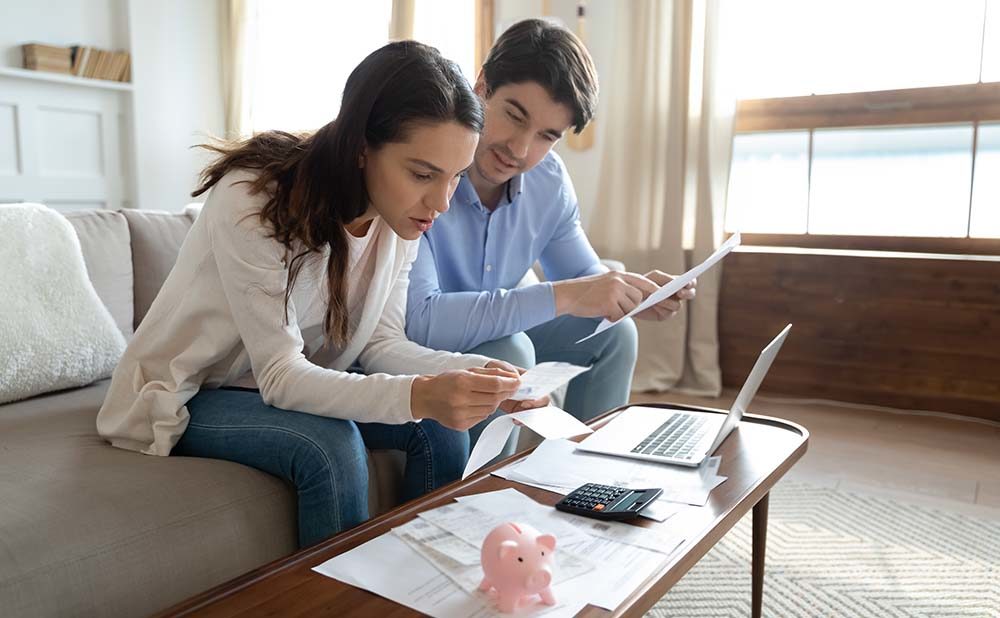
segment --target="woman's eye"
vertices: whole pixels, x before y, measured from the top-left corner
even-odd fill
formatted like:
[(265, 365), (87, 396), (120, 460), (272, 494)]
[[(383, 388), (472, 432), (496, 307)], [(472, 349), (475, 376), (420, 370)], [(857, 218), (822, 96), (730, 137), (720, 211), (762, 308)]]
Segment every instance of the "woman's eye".
[(431, 180), (431, 175), (427, 174), (422, 174), (415, 172), (411, 172), (414, 177), (418, 180), (422, 182), (426, 182)]
[(510, 112), (507, 112), (508, 117), (515, 122), (519, 124), (522, 122), (522, 119), (514, 114)]

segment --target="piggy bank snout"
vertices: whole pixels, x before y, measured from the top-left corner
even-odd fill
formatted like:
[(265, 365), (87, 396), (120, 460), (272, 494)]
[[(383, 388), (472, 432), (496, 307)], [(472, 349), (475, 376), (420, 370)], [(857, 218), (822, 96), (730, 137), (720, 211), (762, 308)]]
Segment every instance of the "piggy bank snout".
[(550, 566), (542, 566), (528, 578), (528, 588), (534, 590), (542, 589), (550, 586), (552, 579), (552, 572)]

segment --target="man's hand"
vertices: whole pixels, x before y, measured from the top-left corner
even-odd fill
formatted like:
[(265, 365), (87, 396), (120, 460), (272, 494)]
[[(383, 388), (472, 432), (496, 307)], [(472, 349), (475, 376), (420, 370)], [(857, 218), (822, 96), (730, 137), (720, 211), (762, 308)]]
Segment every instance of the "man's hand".
[[(634, 316), (639, 319), (662, 321), (674, 316), (679, 311), (682, 301), (695, 298), (697, 281), (696, 278), (672, 296), (650, 307)], [(673, 276), (654, 269), (644, 276), (661, 287), (674, 279)]]
[(594, 318), (601, 317), (613, 321), (617, 321), (633, 310), (650, 294), (657, 290), (659, 286), (647, 277), (638, 274), (625, 272), (610, 272), (576, 279), (553, 282), (553, 287), (556, 303), (556, 315), (573, 315), (579, 317)]
[[(550, 402), (550, 398), (546, 395), (544, 397), (532, 400), (513, 400), (509, 399), (500, 403), (499, 409), (506, 413), (510, 413), (547, 406)], [(514, 366), (501, 360), (493, 360), (486, 364), (486, 368), (494, 368), (509, 372), (515, 372), (522, 376), (526, 371), (526, 369)]]

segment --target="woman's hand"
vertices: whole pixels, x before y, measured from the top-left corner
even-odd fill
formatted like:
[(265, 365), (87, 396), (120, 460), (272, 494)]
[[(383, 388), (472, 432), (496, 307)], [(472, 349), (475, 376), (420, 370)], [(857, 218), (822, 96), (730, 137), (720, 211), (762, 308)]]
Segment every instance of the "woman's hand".
[(495, 364), (503, 361), (492, 361), (487, 367), (445, 372), (435, 376), (419, 376), (414, 379), (411, 388), (411, 413), (415, 419), (432, 418), (450, 429), (464, 431), (486, 418), (506, 400), (516, 392), (520, 386), (519, 371), (503, 362), (509, 369)]
[[(518, 412), (524, 410), (547, 406), (550, 402), (549, 396), (547, 395), (541, 398), (530, 400), (513, 400), (509, 399), (502, 402), (498, 407), (506, 413)], [(486, 368), (496, 368), (521, 374), (527, 373), (525, 369), (514, 366), (501, 360), (493, 360), (486, 364)]]

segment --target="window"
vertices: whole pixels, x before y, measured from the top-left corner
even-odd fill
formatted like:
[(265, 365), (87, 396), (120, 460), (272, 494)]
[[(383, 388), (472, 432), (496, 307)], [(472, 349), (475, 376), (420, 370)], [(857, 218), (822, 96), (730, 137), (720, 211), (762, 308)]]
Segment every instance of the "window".
[(973, 244), (976, 251), (1000, 252), (1000, 246), (971, 240), (1000, 237), (1000, 72), (1000, 0), (879, 0), (765, 0), (744, 3), (731, 0), (725, 5), (731, 34), (726, 39), (739, 98), (725, 229), (770, 235), (765, 240), (800, 244), (804, 234), (836, 247), (836, 237), (868, 237), (851, 245), (879, 249), (878, 238), (897, 237), (945, 239)]
[[(257, 2), (252, 32), (252, 71), (250, 99), (250, 130), (257, 131), (276, 129), (291, 131), (315, 130), (335, 118), (339, 111), (343, 88), (350, 73), (368, 54), (388, 42), (393, 6), (392, 0), (376, 0), (355, 4), (344, 1), (284, 0)], [(445, 56), (457, 62), (470, 82), (475, 78), (474, 56), (476, 24), (476, 3), (463, 0), (415, 0), (413, 18), (413, 38), (436, 47)]]
[(802, 207), (808, 200), (809, 133), (801, 131), (743, 134), (735, 135), (730, 181), (730, 196), (726, 214), (726, 229), (747, 232), (761, 232), (801, 234), (807, 231), (807, 210)]
[(973, 189), (970, 225), (970, 236), (974, 238), (1000, 238), (1000, 124), (984, 124), (979, 127), (977, 148), (975, 181)]
[(251, 131), (274, 129), (291, 131), (314, 130), (334, 119), (338, 113), (344, 85), (351, 71), (370, 53), (387, 42), (392, 0), (371, 0), (359, 4), (337, 1), (284, 0), (257, 2), (253, 51), (253, 72), (250, 111)]
[(416, 0), (413, 33), (414, 39), (435, 47), (446, 57), (458, 63), (467, 79), (471, 82), (475, 80), (478, 67), (474, 67), (475, 37), (475, 3), (468, 0)]

